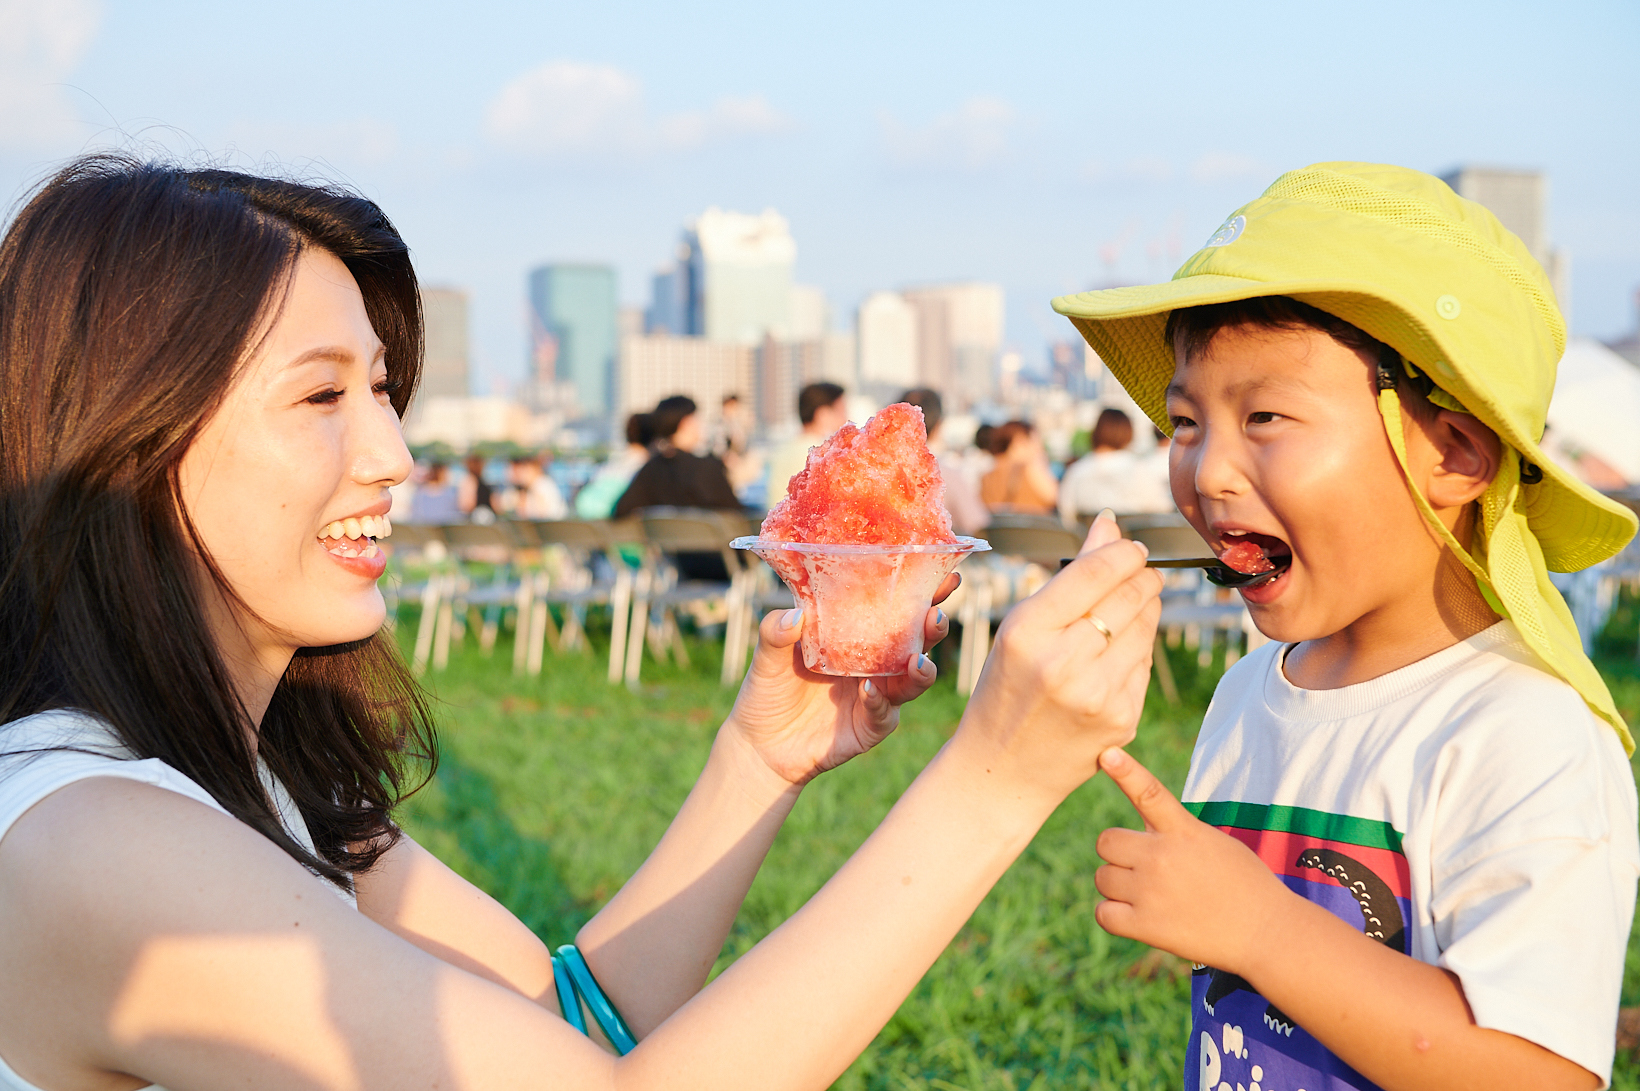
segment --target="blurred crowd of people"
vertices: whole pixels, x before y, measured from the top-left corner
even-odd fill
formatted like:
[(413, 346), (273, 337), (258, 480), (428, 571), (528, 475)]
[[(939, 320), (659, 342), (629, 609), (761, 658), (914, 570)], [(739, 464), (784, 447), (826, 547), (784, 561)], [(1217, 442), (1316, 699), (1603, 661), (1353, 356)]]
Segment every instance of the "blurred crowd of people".
[[(541, 520), (622, 518), (643, 508), (663, 505), (737, 511), (776, 503), (790, 479), (804, 468), (809, 452), (848, 421), (847, 390), (833, 382), (805, 385), (796, 400), (801, 431), (765, 452), (751, 446), (751, 417), (736, 394), (727, 396), (709, 435), (696, 402), (683, 394), (665, 398), (650, 412), (632, 414), (625, 423), (625, 443), (596, 467), (566, 503), (565, 491), (550, 471), (551, 454), (515, 454), (507, 461), (505, 481), (498, 480), (497, 460), (469, 453), (455, 478), (447, 461), (433, 460), (418, 465), (415, 477), (396, 491), (395, 512), (420, 523), (489, 522), (500, 516)], [(1150, 450), (1135, 451), (1135, 423), (1121, 409), (1104, 408), (1087, 437), (1087, 452), (1056, 468), (1035, 426), (1023, 419), (979, 426), (968, 443), (946, 443), (943, 402), (937, 390), (915, 387), (900, 396), (923, 411), (930, 448), (938, 458), (954, 528), (958, 534), (979, 534), (996, 514), (1057, 515), (1067, 526), (1086, 522), (1106, 507), (1120, 513), (1158, 513), (1174, 511), (1168, 483), (1168, 438), (1158, 430)], [(765, 505), (747, 505), (750, 495), (767, 500)]]

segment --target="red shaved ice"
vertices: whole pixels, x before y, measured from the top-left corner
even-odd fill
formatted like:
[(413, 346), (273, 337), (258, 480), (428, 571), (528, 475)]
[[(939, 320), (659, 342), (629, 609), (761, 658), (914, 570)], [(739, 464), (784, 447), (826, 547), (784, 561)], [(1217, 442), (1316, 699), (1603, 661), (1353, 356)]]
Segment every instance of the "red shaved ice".
[(1242, 540), (1231, 543), (1218, 558), (1226, 566), (1238, 572), (1249, 575), (1269, 572), (1274, 570), (1276, 566), (1269, 558), (1263, 547), (1255, 542)]
[(928, 447), (922, 409), (904, 402), (883, 408), (860, 429), (848, 423), (810, 453), (805, 467), (788, 482), (787, 495), (775, 505), (762, 524), (761, 537), (780, 541), (837, 544), (876, 544), (921, 545), (955, 543), (937, 460)]

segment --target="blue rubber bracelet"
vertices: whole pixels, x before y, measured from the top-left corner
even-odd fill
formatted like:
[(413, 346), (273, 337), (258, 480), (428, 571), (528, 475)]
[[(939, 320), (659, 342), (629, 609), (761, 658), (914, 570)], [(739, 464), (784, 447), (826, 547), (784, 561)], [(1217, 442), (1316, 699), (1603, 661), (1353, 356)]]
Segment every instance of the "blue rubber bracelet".
[(579, 1000), (568, 971), (557, 956), (552, 956), (551, 961), (554, 983), (563, 1017), (572, 1028), (586, 1036), (588, 1031)]
[(556, 952), (569, 974), (578, 992), (609, 1041), (620, 1055), (628, 1054), (638, 1044), (624, 1021), (598, 985), (580, 952), (574, 945), (562, 945)]

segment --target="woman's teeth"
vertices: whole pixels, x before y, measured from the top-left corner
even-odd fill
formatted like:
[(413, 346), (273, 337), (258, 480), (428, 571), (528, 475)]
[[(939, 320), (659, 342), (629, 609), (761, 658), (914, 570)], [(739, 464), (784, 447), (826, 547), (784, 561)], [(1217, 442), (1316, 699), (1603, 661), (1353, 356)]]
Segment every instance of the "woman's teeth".
[(322, 528), (319, 539), (328, 552), (335, 556), (347, 558), (376, 556), (379, 550), (374, 540), (391, 536), (392, 530), (391, 523), (387, 515), (355, 517), (334, 521)]
[(367, 516), (334, 521), (327, 525), (320, 534), (321, 539), (343, 539), (356, 540), (362, 537), (381, 538), (390, 536), (393, 530), (387, 515), (381, 516)]

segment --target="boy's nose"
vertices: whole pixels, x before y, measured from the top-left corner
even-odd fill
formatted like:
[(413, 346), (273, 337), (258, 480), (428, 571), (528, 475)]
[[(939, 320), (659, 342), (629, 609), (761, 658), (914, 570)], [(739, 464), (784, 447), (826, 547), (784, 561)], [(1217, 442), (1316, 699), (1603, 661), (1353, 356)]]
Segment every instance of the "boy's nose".
[(1189, 456), (1193, 463), (1191, 475), (1195, 493), (1206, 499), (1214, 499), (1238, 494), (1246, 489), (1246, 477), (1239, 467), (1234, 445), (1224, 437), (1215, 437), (1210, 430), (1204, 439)]

